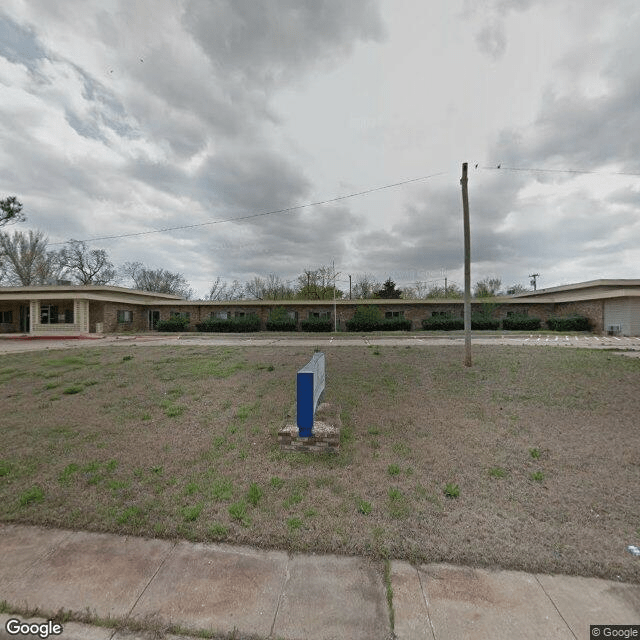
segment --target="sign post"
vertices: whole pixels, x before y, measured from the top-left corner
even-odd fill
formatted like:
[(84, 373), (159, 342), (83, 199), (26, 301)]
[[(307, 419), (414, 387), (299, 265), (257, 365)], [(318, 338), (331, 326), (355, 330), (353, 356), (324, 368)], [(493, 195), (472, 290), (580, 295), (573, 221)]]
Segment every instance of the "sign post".
[(296, 397), (297, 423), (300, 437), (308, 438), (313, 436), (313, 429), (314, 415), (325, 388), (325, 355), (321, 352), (316, 352), (308, 364), (297, 372), (297, 393)]

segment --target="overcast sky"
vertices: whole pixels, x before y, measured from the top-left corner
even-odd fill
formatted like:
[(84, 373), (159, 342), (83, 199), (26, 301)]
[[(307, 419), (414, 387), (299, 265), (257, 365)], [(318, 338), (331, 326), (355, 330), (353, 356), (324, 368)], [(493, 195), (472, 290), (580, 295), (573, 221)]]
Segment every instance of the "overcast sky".
[[(244, 281), (273, 272), (290, 281), (307, 268), (334, 263), (348, 292), (348, 275), (369, 272), (404, 286), (448, 276), (449, 282), (463, 283), (463, 246), (460, 178), (462, 162), (468, 161), (473, 282), (488, 276), (529, 286), (529, 273), (539, 273), (538, 288), (598, 278), (639, 278), (640, 250), (640, 3), (630, 0), (320, 0), (3, 0), (0, 9), (0, 198), (15, 194), (23, 203), (28, 222), (4, 229), (43, 229), (54, 249), (73, 237), (108, 252), (116, 266), (130, 260), (182, 273), (202, 298), (216, 278)], [(328, 204), (234, 222), (208, 223), (325, 200), (423, 176), (434, 177)], [(187, 225), (201, 226), (145, 235), (91, 241), (102, 236), (132, 234)], [(530, 168), (590, 171), (585, 174), (509, 170)]]

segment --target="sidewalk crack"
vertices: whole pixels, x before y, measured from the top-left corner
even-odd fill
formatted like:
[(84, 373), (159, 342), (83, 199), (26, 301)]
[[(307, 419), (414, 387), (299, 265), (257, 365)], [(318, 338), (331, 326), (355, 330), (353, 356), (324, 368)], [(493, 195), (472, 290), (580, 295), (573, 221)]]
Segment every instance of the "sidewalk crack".
[(571, 634), (575, 640), (578, 640), (577, 636), (573, 632), (573, 631), (560, 611), (551, 597), (547, 592), (536, 574), (533, 574), (535, 579), (541, 588), (544, 593), (550, 601), (556, 610), (558, 614), (565, 624)]
[(287, 554), (285, 567), (284, 578), (281, 587), (280, 593), (277, 604), (276, 609), (270, 631), (269, 637), (273, 637), (275, 627), (279, 610), (283, 599), (286, 585), (290, 579), (289, 564), (289, 554)]
[(134, 608), (135, 608), (139, 601), (146, 591), (151, 583), (155, 578), (177, 546), (178, 542), (173, 542), (172, 546), (168, 551), (165, 556), (159, 564), (156, 570), (153, 574), (136, 599), (134, 603), (125, 617), (125, 620), (129, 619)]
[(437, 640), (436, 634), (430, 617), (429, 610), (429, 606), (426, 594), (424, 588), (421, 575), (419, 570), (417, 567), (416, 570), (423, 599), (424, 601), (427, 615), (427, 619), (432, 632), (433, 640)]

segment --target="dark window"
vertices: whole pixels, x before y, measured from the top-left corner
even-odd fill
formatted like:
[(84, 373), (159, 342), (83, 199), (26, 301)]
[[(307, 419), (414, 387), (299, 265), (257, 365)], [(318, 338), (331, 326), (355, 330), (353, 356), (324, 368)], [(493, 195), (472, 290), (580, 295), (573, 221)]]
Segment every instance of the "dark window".
[(10, 311), (4, 311), (0, 312), (0, 322), (5, 323), (13, 323), (12, 310), (8, 310)]
[(190, 312), (183, 312), (174, 311), (170, 312), (170, 318), (186, 318), (188, 321), (190, 318)]
[(331, 312), (327, 311), (311, 311), (313, 312), (309, 312), (309, 318), (312, 319), (331, 319)]
[(73, 309), (66, 309), (64, 313), (64, 322), (69, 324), (73, 323), (74, 319)]
[(117, 315), (117, 319), (118, 323), (129, 323), (133, 321), (133, 311), (129, 310), (118, 310)]
[(404, 316), (404, 311), (386, 311), (385, 314), (385, 318), (388, 319), (399, 318), (403, 318)]
[(58, 322), (58, 307), (53, 305), (41, 305), (41, 324), (54, 324)]

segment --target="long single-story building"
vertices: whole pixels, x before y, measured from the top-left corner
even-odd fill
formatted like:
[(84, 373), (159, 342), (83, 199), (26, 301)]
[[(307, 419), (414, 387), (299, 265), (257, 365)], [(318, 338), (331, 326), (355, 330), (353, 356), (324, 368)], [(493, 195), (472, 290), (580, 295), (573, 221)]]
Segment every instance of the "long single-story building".
[[(376, 305), (388, 318), (401, 317), (410, 320), (414, 329), (420, 329), (422, 319), (441, 314), (463, 315), (463, 301), (450, 299), (406, 300), (375, 299), (359, 300), (316, 300), (312, 301), (290, 300), (190, 301), (177, 296), (110, 286), (84, 285), (44, 286), (0, 287), (0, 333), (18, 333), (36, 336), (61, 336), (155, 330), (158, 321), (181, 315), (189, 319), (189, 330), (195, 330), (195, 325), (211, 317), (230, 318), (256, 314), (264, 324), (275, 307), (284, 307), (290, 316), (299, 321), (309, 318), (328, 318), (344, 331), (346, 321), (352, 317), (358, 305)], [(618, 280), (598, 280), (537, 290), (516, 295), (472, 300), (472, 312), (489, 311), (494, 318), (501, 319), (513, 314), (539, 317), (543, 322), (552, 316), (579, 314), (589, 317), (594, 333), (613, 333), (626, 336), (640, 336), (640, 280)]]

